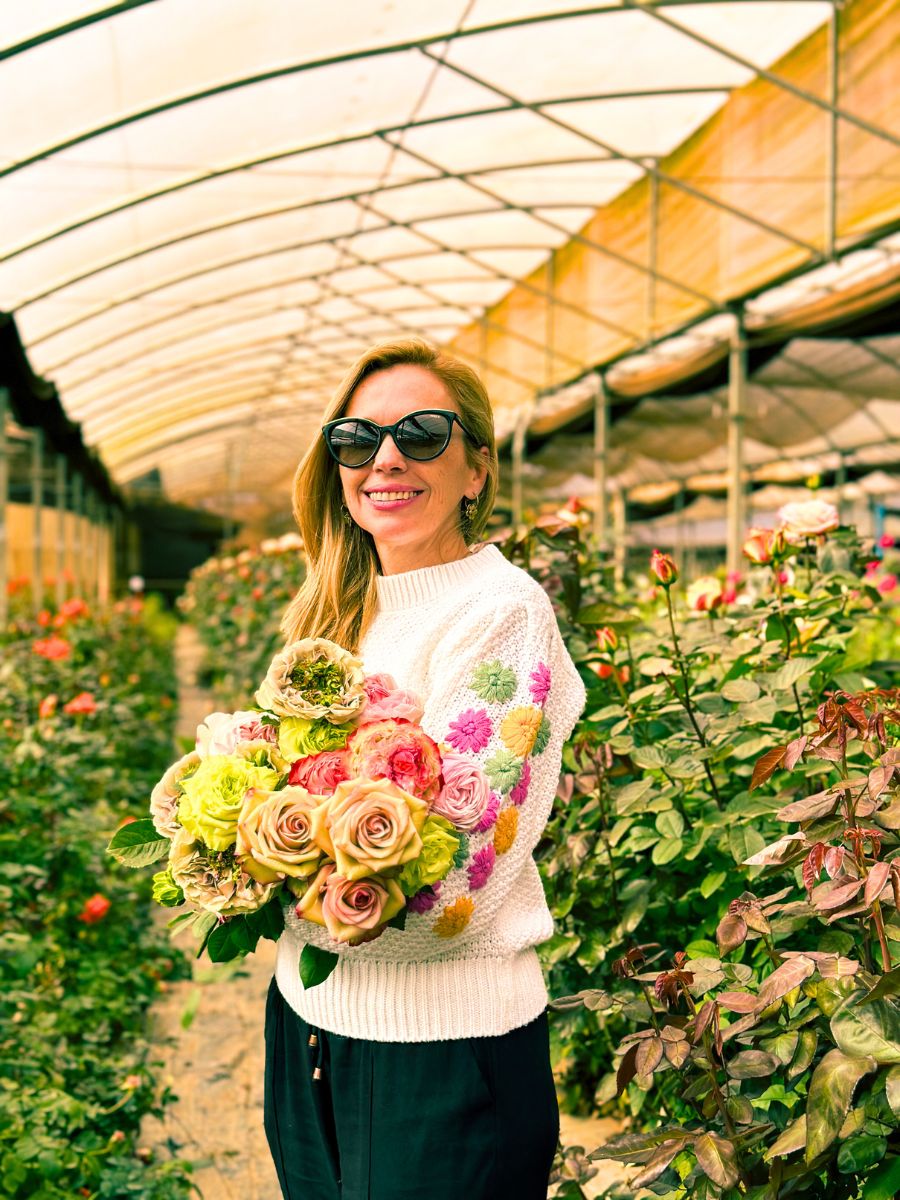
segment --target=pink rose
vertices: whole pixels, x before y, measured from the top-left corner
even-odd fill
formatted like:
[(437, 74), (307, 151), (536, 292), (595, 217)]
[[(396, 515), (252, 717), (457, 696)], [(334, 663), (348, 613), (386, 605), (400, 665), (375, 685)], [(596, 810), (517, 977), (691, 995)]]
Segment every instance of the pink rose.
[(789, 540), (796, 541), (819, 536), (837, 528), (840, 523), (838, 511), (833, 505), (820, 499), (787, 504), (780, 509), (778, 514), (783, 529)]
[(396, 681), (387, 673), (377, 673), (365, 676), (363, 684), (368, 702), (375, 703), (382, 700), (391, 692), (397, 689)]
[(491, 790), (487, 777), (475, 761), (465, 755), (450, 751), (444, 755), (442, 769), (444, 786), (433, 803), (433, 811), (446, 818), (458, 829), (468, 831), (475, 830), (484, 818), (491, 801)]
[(361, 726), (350, 738), (347, 744), (347, 770), (350, 777), (362, 776), (371, 779), (389, 779), (406, 791), (428, 802), (433, 801), (441, 790), (441, 757), (437, 745), (420, 727), (407, 721), (390, 719)]
[(372, 940), (382, 933), (386, 924), (405, 906), (405, 898), (396, 880), (389, 878), (364, 878), (357, 880), (350, 880), (332, 873), (327, 880), (321, 905), (325, 927), (335, 940), (353, 945)]
[(217, 712), (209, 714), (201, 725), (197, 726), (196, 741), (196, 751), (203, 758), (213, 755), (228, 755), (234, 753), (236, 747), (240, 742), (260, 741), (277, 742), (277, 732), (274, 726), (261, 723), (261, 713), (250, 710), (231, 713)]
[(365, 724), (389, 719), (404, 720), (414, 723), (420, 721), (424, 710), (419, 697), (413, 692), (398, 689), (390, 692), (382, 698), (370, 701), (365, 710)]
[(325, 796), (332, 794), (339, 783), (347, 779), (346, 752), (341, 751), (326, 751), (296, 759), (291, 766), (287, 782), (292, 785), (298, 785), (315, 794)]

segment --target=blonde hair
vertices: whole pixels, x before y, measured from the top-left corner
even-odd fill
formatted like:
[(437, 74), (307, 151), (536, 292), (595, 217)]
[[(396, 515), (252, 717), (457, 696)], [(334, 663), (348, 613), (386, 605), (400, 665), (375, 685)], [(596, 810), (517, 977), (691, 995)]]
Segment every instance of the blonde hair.
[[(288, 642), (306, 637), (326, 637), (355, 653), (375, 613), (378, 558), (372, 536), (353, 522), (342, 519), (343, 495), (338, 468), (321, 436), (317, 436), (296, 469), (293, 484), (293, 511), (305, 548), (307, 567), (306, 579), (284, 614), (280, 628)], [(458, 406), (462, 420), (474, 438), (474, 445), (465, 440), (465, 453), (470, 466), (486, 465), (487, 475), (472, 519), (460, 512), (460, 529), (467, 543), (476, 542), (485, 529), (495, 501), (498, 479), (498, 465), (491, 405), (483, 384), (473, 369), (419, 337), (376, 345), (363, 354), (345, 375), (323, 417), (323, 423), (343, 415), (356, 389), (366, 378), (397, 365), (415, 365), (427, 369), (443, 383)], [(486, 458), (478, 450), (482, 445), (489, 449)]]

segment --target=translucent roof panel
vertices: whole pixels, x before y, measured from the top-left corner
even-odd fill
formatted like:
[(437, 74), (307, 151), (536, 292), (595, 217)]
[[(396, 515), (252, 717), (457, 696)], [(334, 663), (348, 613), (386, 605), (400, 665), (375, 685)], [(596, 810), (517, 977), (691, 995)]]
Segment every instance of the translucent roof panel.
[[(596, 214), (617, 197), (642, 187), (651, 166), (693, 138), (744, 87), (827, 21), (832, 6), (817, 0), (578, 5), (557, 0), (347, 0), (342, 4), (298, 6), (295, 0), (156, 0), (123, 6), (71, 0), (0, 5), (0, 110), (14, 113), (0, 140), (0, 309), (13, 311), (33, 367), (56, 382), (66, 409), (121, 483), (158, 468), (170, 496), (214, 503), (228, 479), (240, 494), (260, 497), (257, 454), (269, 458), (272, 429), (285, 428), (273, 457), (273, 507), (282, 506), (294, 463), (315, 432), (322, 406), (349, 362), (372, 341), (415, 331), (440, 342), (471, 343), (486, 374), (511, 384), (497, 426), (510, 428), (514, 404), (544, 385), (544, 352), (533, 330), (545, 327), (552, 263), (577, 245), (622, 270), (616, 281), (556, 310), (571, 325), (554, 358), (573, 377), (590, 364), (592, 328), (618, 329), (624, 350), (641, 345), (647, 333), (617, 311), (659, 271), (659, 296), (695, 294), (690, 260), (651, 264), (646, 225), (638, 221), (626, 249), (614, 249)], [(526, 328), (496, 339), (521, 295), (537, 307)]]

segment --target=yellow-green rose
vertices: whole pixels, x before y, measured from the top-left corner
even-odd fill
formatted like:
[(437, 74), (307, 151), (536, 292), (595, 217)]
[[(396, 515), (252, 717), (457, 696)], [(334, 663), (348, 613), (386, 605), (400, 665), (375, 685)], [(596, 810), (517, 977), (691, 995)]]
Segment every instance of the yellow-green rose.
[(398, 877), (398, 881), (405, 894), (411, 896), (425, 887), (444, 879), (453, 865), (453, 859), (460, 846), (460, 839), (451, 823), (441, 816), (431, 814), (426, 819), (422, 833), (422, 850), (417, 858), (405, 864)]
[(282, 718), (278, 733), (278, 751), (289, 764), (300, 758), (327, 751), (333, 751), (341, 749), (346, 745), (349, 730), (344, 726), (336, 725), (324, 720), (310, 720), (294, 717)]
[(152, 897), (154, 901), (165, 907), (175, 907), (183, 903), (185, 899), (183, 891), (175, 882), (172, 876), (171, 867), (167, 867), (165, 870), (155, 873), (152, 878)]
[(252, 788), (272, 790), (278, 779), (278, 773), (270, 768), (258, 765), (237, 755), (223, 755), (204, 758), (195, 772), (182, 783), (183, 794), (178, 805), (178, 820), (193, 839), (203, 842), (209, 848), (220, 851), (230, 848), (235, 842), (238, 821), (246, 794)]
[(281, 790), (270, 792), (254, 790), (247, 794), (238, 822), (234, 856), (246, 872), (261, 882), (270, 882), (287, 876), (305, 878), (316, 871), (322, 856), (320, 848), (311, 838), (311, 813), (324, 799), (298, 786), (287, 786)]
[(314, 838), (325, 853), (335, 861), (340, 876), (351, 881), (387, 872), (397, 874), (394, 869), (417, 857), (422, 849), (421, 830), (425, 822), (428, 808), (427, 802), (406, 791), (391, 780), (362, 778), (342, 781), (328, 799), (314, 811), (312, 818)]

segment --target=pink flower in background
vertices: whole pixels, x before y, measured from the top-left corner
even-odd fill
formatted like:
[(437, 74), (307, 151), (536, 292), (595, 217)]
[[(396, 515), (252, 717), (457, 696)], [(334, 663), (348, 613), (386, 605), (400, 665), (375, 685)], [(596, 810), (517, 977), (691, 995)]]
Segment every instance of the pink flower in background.
[(433, 811), (449, 820), (457, 829), (468, 831), (478, 828), (491, 802), (492, 796), (488, 779), (475, 760), (451, 751), (444, 755), (442, 768), (443, 788), (433, 802)]
[(877, 590), (883, 595), (888, 594), (897, 588), (898, 582), (897, 576), (892, 574), (887, 574), (877, 583)]
[(442, 785), (440, 753), (435, 743), (422, 729), (407, 721), (385, 720), (362, 726), (352, 735), (347, 744), (347, 771), (350, 778), (361, 776), (370, 779), (384, 778), (391, 780), (404, 790), (425, 801), (432, 802), (440, 792)]
[(330, 795), (341, 781), (348, 779), (345, 750), (338, 751), (326, 751), (300, 758), (292, 763), (288, 779), (290, 785), (299, 785), (314, 795)]
[(879, 539), (878, 546), (883, 549), (889, 549), (894, 547), (896, 540), (892, 535), (884, 534)]
[(365, 709), (365, 720), (366, 724), (382, 720), (404, 720), (418, 724), (423, 714), (423, 708), (419, 697), (414, 693), (399, 688), (388, 693), (384, 697), (374, 700), (370, 699)]
[(866, 577), (869, 577), (877, 573), (881, 566), (881, 561), (877, 559), (866, 562), (865, 571)]
[(485, 832), (493, 827), (496, 823), (500, 807), (500, 798), (499, 794), (492, 792), (483, 816), (481, 820), (475, 828), (473, 832)]
[(111, 902), (100, 893), (96, 893), (84, 902), (82, 909), (78, 915), (77, 919), (87, 924), (95, 924), (104, 919), (111, 907)]
[(549, 693), (551, 684), (551, 674), (549, 669), (543, 662), (539, 662), (537, 666), (530, 676), (529, 690), (534, 704), (543, 705)]
[(470, 751), (478, 753), (486, 746), (493, 732), (491, 722), (485, 710), (468, 709), (461, 713), (455, 720), (450, 722), (449, 731), (445, 740), (458, 751)]
[(467, 867), (470, 887), (473, 891), (480, 888), (486, 884), (494, 868), (496, 857), (496, 852), (493, 844), (489, 843), (474, 855), (472, 863)]
[(407, 906), (410, 911), (421, 914), (430, 911), (440, 898), (441, 882), (435, 882), (428, 888), (422, 890), (407, 900)]
[(519, 781), (516, 785), (510, 792), (510, 799), (515, 805), (519, 806), (524, 802), (527, 797), (528, 787), (530, 782), (531, 766), (530, 760), (526, 759), (523, 766)]

